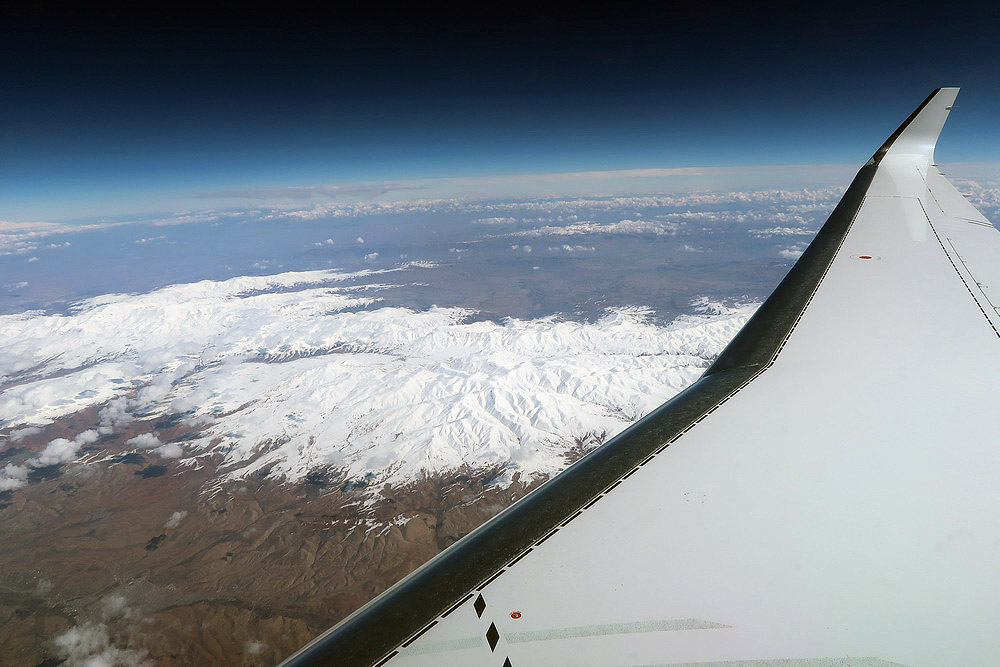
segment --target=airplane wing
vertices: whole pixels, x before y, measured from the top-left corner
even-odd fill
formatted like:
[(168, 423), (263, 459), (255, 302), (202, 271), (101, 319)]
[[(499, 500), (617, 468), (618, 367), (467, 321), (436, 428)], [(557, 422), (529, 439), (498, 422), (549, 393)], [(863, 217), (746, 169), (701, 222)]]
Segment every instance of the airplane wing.
[(453, 546), (289, 659), (286, 664), (491, 665), (788, 665), (995, 664), (1000, 648), (1000, 440), (997, 436), (1000, 377), (1000, 233), (942, 176), (934, 162), (933, 147), (959, 90), (946, 87), (933, 92), (865, 164), (820, 232), (779, 286), (698, 382)]

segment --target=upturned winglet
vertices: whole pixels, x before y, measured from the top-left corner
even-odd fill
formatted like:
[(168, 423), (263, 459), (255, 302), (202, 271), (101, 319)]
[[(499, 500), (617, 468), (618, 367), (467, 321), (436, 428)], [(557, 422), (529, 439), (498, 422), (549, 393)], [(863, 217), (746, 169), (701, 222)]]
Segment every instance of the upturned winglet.
[(959, 93), (959, 87), (942, 87), (932, 92), (886, 141), (873, 156), (872, 161), (877, 164), (886, 159), (896, 159), (913, 160), (934, 164), (934, 150), (940, 133)]

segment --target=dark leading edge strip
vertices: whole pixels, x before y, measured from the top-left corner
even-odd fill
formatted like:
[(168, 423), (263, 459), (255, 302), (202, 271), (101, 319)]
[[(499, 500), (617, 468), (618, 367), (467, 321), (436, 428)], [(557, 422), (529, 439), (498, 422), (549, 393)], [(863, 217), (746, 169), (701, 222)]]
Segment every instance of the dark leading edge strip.
[(560, 526), (662, 450), (772, 364), (811, 299), (839, 249), (861, 205), (881, 159), (898, 136), (937, 93), (936, 89), (907, 119), (861, 169), (835, 210), (791, 270), (703, 376), (694, 384), (476, 530), (470, 533), (335, 627), (313, 640), (283, 663), (289, 666), (313, 665), (368, 666), (390, 657), (396, 648), (455, 607), (475, 589), (481, 588), (538, 542), (551, 536)]

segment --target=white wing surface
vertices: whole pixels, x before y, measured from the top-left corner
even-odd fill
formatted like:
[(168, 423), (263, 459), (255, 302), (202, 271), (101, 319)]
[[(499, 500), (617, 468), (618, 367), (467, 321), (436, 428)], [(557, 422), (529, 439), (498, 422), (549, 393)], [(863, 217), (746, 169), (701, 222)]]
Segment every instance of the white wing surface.
[(289, 664), (488, 665), (960, 665), (997, 664), (1000, 647), (1000, 448), (997, 435), (1000, 376), (1000, 233), (937, 171), (933, 148), (958, 89), (946, 88), (935, 91), (865, 165), (830, 219), (780, 286), (698, 383), (453, 547), (291, 658)]

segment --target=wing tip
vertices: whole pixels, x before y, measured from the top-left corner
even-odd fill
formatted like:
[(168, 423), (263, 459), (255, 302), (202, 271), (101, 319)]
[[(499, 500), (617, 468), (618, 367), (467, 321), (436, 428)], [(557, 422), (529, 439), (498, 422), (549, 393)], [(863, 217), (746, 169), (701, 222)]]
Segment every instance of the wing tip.
[(929, 163), (934, 163), (934, 151), (939, 135), (959, 93), (960, 88), (956, 86), (948, 86), (935, 89), (909, 116), (874, 154), (872, 159), (877, 164), (887, 157), (903, 156), (907, 158), (925, 160)]

